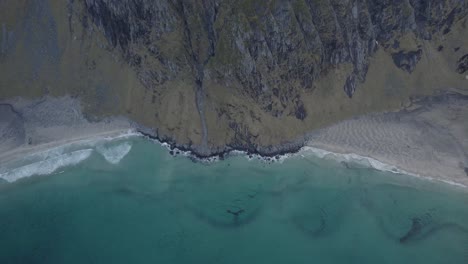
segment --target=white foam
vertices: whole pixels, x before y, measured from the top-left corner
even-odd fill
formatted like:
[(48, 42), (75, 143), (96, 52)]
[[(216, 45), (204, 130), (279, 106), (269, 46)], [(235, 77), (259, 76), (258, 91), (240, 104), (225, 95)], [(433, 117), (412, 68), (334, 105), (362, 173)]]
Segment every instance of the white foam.
[(62, 167), (68, 166), (75, 165), (83, 161), (89, 157), (92, 153), (93, 149), (83, 149), (59, 155), (36, 162), (20, 167), (11, 170), (4, 173), (0, 174), (0, 178), (1, 178), (9, 182), (13, 182), (21, 178), (28, 177), (35, 175), (43, 175), (50, 174)]
[(109, 163), (113, 164), (117, 164), (128, 154), (132, 147), (132, 146), (129, 142), (125, 142), (121, 144), (120, 145), (108, 147), (103, 146), (99, 146), (98, 145), (97, 150)]
[(339, 162), (343, 161), (348, 162), (352, 162), (376, 169), (376, 170), (394, 173), (399, 174), (403, 174), (419, 178), (425, 180), (443, 182), (453, 186), (467, 188), (468, 186), (448, 180), (440, 179), (424, 176), (414, 173), (409, 172), (392, 165), (384, 163), (380, 161), (370, 157), (362, 156), (357, 154), (351, 153), (337, 153), (313, 147), (308, 146), (304, 146), (298, 154), (304, 157), (304, 155), (308, 153), (320, 158), (327, 159), (331, 159)]
[[(21, 160), (12, 162), (7, 166), (0, 168), (0, 178), (9, 182), (13, 182), (21, 178), (28, 177), (35, 175), (42, 175), (54, 173), (59, 168), (78, 164), (88, 158), (92, 153), (95, 147), (105, 143), (119, 139), (125, 139), (141, 135), (133, 130), (129, 130), (110, 136), (99, 136), (99, 135), (65, 143), (61, 145), (29, 154)], [(109, 150), (106, 154), (106, 160), (112, 163), (120, 161), (131, 149), (124, 145), (123, 147)]]
[[(244, 156), (250, 161), (255, 159), (267, 162), (279, 162), (281, 163), (287, 159), (299, 156), (303, 157), (307, 154), (311, 154), (319, 158), (326, 158), (338, 161), (352, 162), (356, 163), (379, 170), (399, 174), (403, 174), (419, 178), (425, 180), (443, 182), (455, 186), (466, 188), (468, 187), (462, 184), (446, 180), (433, 178), (412, 173), (401, 169), (396, 166), (384, 163), (376, 159), (352, 153), (347, 154), (337, 153), (309, 146), (304, 146), (296, 153), (291, 153), (279, 155), (274, 158), (266, 158), (257, 154), (249, 155), (247, 152), (239, 150), (233, 150), (229, 152), (229, 155), (236, 156)], [(152, 138), (151, 140), (170, 150), (171, 148), (169, 144)], [(193, 157), (190, 151), (180, 151), (181, 154), (185, 156)], [(218, 158), (213, 161), (219, 160)], [(140, 134), (138, 135), (142, 136), (144, 135)]]
[(317, 148), (308, 146), (304, 146), (301, 150), (300, 154), (311, 153), (316, 156), (320, 158), (337, 160), (338, 161), (351, 162), (359, 164), (367, 167), (371, 167), (378, 170), (396, 173), (402, 173), (407, 174), (407, 172), (401, 170), (395, 166), (387, 164), (373, 158), (359, 155), (352, 153), (336, 153), (322, 149)]
[(92, 148), (100, 144), (101, 144), (119, 139), (126, 139), (137, 136), (141, 135), (133, 130), (129, 130), (124, 132), (117, 134), (113, 136), (95, 136), (74, 141), (66, 143), (61, 145), (37, 152), (32, 153), (25, 157), (25, 160), (43, 160), (49, 158), (55, 157), (71, 151), (86, 148)]

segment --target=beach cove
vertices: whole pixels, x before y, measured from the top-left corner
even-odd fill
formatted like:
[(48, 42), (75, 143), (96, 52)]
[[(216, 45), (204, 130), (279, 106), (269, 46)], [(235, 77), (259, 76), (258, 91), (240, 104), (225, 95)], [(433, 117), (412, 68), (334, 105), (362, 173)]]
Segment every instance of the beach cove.
[[(468, 259), (468, 195), (463, 162), (464, 132), (458, 126), (466, 113), (464, 99), (450, 97), (441, 104), (432, 103), (409, 113), (388, 113), (358, 117), (312, 133), (302, 147), (280, 153), (269, 154), (233, 149), (208, 157), (199, 157), (187, 148), (159, 140), (137, 125), (123, 118), (109, 118), (99, 121), (90, 121), (82, 115), (79, 101), (66, 97), (27, 101), (19, 99), (2, 105), (0, 172), (0, 263), (81, 263), (85, 262), (140, 263), (154, 262), (163, 263), (237, 263), (241, 262), (272, 263), (308, 263), (315, 261), (322, 263), (396, 263), (400, 262), (425, 263), (465, 263)], [(443, 131), (435, 121), (428, 126), (425, 118), (450, 115), (454, 121)], [(459, 148), (447, 146), (456, 142), (462, 140)], [(454, 140), (447, 140), (450, 130)], [(430, 159), (420, 153), (431, 153)], [(404, 160), (399, 160), (400, 153), (404, 153)], [(371, 149), (364, 143), (373, 142)]]

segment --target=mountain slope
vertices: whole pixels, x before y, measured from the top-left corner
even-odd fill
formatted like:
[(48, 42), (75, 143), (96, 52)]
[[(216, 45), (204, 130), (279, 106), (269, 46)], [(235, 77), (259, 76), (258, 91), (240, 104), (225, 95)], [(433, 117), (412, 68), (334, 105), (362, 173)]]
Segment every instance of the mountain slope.
[(455, 89), (465, 94), (468, 90), (467, 70), (468, 38), (467, 20), (468, 2), (461, 0), (400, 0), (396, 1), (286, 0), (255, 1), (247, 0), (176, 0), (154, 1), (145, 0), (19, 1), (7, 0), (0, 3), (1, 44), (0, 69), (2, 73), (0, 97), (55, 95), (70, 94), (81, 98), (86, 112), (91, 118), (113, 115), (124, 115), (147, 127), (157, 137), (194, 150), (200, 155), (207, 155), (230, 148), (238, 148), (265, 153), (273, 153), (299, 146), (304, 136), (312, 130), (358, 114), (397, 109), (408, 103), (411, 97), (431, 95), (440, 90)]

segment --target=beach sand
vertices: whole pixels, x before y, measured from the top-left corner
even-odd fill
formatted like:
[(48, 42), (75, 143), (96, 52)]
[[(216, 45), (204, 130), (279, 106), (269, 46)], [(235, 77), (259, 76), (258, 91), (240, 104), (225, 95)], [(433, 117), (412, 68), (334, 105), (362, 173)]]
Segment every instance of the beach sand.
[(370, 157), (383, 163), (392, 165), (406, 172), (439, 180), (452, 182), (468, 186), (468, 97), (457, 94), (445, 94), (439, 96), (423, 99), (400, 111), (367, 115), (344, 121), (320, 130), (313, 133), (307, 145), (313, 147), (343, 154), (352, 153), (366, 157)]
[[(391, 165), (402, 171), (437, 180), (446, 181), (468, 186), (468, 96), (457, 94), (443, 94), (443, 95), (416, 100), (409, 106), (398, 112), (381, 113), (365, 115), (341, 122), (307, 135), (306, 146), (341, 154), (353, 154), (374, 159), (380, 162)], [(107, 118), (97, 122), (91, 122), (82, 113), (79, 100), (71, 97), (53, 98), (49, 96), (34, 100), (18, 99), (0, 102), (0, 168), (6, 164), (22, 158), (27, 155), (71, 143), (96, 138), (113, 137), (137, 130), (137, 125), (122, 117)]]
[(67, 96), (58, 98), (46, 97), (34, 100), (29, 100), (18, 98), (8, 101), (0, 102), (0, 167), (4, 164), (20, 159), (27, 155), (70, 143), (94, 138), (113, 137), (126, 133), (133, 129), (133, 124), (126, 119), (118, 117), (108, 118), (98, 122), (91, 122), (83, 116), (79, 100)]

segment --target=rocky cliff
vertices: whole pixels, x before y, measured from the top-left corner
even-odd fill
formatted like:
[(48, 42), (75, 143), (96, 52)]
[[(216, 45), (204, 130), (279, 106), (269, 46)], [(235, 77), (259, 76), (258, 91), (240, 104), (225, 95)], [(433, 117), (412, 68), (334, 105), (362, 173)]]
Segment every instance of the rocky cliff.
[(314, 129), (351, 116), (368, 112), (398, 109), (416, 96), (430, 95), (440, 90), (453, 89), (468, 93), (468, 31), (467, 26), (468, 2), (464, 0), (273, 0), (262, 1), (242, 0), (231, 1), (223, 0), (75, 0), (61, 1), (8, 0), (0, 2), (1, 45), (0, 64), (0, 97), (55, 95), (69, 94), (80, 97), (90, 118), (98, 118), (108, 115), (125, 115), (145, 126), (151, 134), (180, 146), (192, 149), (199, 155), (208, 155), (231, 148), (237, 148), (271, 154), (299, 146), (304, 136)]

